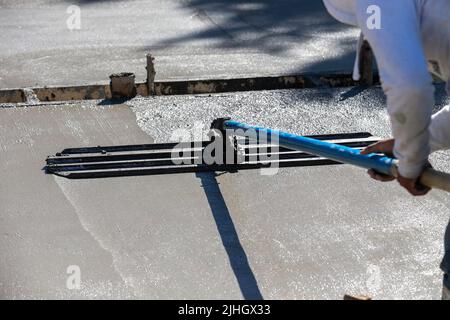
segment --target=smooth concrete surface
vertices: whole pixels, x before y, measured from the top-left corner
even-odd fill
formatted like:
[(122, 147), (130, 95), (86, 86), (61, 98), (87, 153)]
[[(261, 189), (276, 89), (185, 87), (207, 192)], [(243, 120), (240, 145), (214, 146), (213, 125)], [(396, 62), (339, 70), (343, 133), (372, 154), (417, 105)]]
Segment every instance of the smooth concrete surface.
[[(330, 17), (320, 0), (254, 0), (250, 1), (232, 0), (101, 0), (0, 0), (0, 88), (8, 88), (53, 85), (74, 85), (109, 82), (109, 74), (121, 72), (135, 72), (137, 82), (146, 80), (145, 55), (149, 52), (156, 56), (156, 80), (236, 77), (287, 74), (296, 74), (302, 72), (331, 72), (352, 70), (358, 30), (339, 23)], [(66, 11), (70, 5), (78, 5), (81, 11), (81, 29), (72, 31), (66, 26), (70, 15)]]
[[(0, 298), (148, 298), (159, 299), (185, 298), (232, 299), (253, 298), (276, 299), (341, 299), (345, 293), (371, 295), (376, 299), (438, 299), (442, 290), (439, 264), (443, 251), (443, 239), (449, 216), (449, 195), (437, 190), (422, 198), (412, 198), (394, 183), (382, 184), (369, 180), (363, 170), (347, 166), (335, 166), (281, 169), (275, 176), (263, 176), (258, 170), (229, 174), (185, 174), (74, 181), (43, 174), (44, 158), (66, 147), (127, 144), (168, 140), (178, 128), (192, 132), (194, 123), (207, 125), (214, 117), (229, 115), (238, 120), (303, 134), (369, 131), (380, 136), (388, 136), (388, 128), (381, 91), (377, 88), (360, 92), (354, 88), (233, 93), (218, 95), (136, 98), (123, 105), (108, 106), (85, 102), (39, 107), (0, 109), (1, 176), (0, 184)], [(68, 266), (79, 266), (81, 271), (81, 290), (69, 290), (66, 286)], [(433, 157), (433, 165), (449, 171), (448, 152)], [(440, 89), (439, 105), (448, 102)]]

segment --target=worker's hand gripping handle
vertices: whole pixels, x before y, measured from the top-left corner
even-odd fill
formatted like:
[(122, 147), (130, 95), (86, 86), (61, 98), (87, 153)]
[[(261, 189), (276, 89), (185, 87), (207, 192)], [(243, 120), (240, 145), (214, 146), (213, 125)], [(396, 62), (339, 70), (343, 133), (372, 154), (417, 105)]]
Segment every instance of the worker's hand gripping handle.
[[(433, 189), (439, 189), (445, 191), (450, 192), (450, 174), (443, 172), (435, 170), (430, 167), (425, 169), (421, 176), (419, 178), (419, 182), (423, 185)], [(399, 161), (395, 160), (391, 168), (391, 175), (397, 178), (398, 174), (398, 162)]]

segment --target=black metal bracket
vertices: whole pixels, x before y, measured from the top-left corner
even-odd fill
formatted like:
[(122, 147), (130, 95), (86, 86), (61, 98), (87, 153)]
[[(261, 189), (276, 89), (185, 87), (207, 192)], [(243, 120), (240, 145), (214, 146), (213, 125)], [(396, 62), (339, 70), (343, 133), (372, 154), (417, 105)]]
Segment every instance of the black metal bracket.
[(221, 117), (223, 118), (218, 118), (212, 121), (210, 128), (213, 129), (219, 130), (219, 131), (223, 132), (225, 131), (224, 126), (224, 122), (227, 121), (231, 120), (231, 118), (229, 117)]
[(225, 129), (224, 122), (232, 119), (229, 117), (225, 117), (221, 118), (218, 118), (212, 121), (210, 128), (211, 129), (210, 136), (211, 142), (213, 143), (217, 142), (222, 144), (220, 149), (222, 153), (221, 163), (230, 166), (232, 172), (236, 172), (238, 167), (232, 167), (237, 165), (238, 161), (238, 149), (236, 137), (234, 137), (228, 133)]

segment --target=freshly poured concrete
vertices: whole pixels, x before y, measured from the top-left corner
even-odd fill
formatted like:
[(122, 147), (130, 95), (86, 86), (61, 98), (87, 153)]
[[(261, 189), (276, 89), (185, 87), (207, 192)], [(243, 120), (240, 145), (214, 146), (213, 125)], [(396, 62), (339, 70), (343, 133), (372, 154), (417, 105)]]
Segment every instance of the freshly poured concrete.
[[(135, 0), (103, 1), (65, 0), (61, 1), (45, 0), (0, 0), (0, 88), (54, 85), (68, 85), (107, 82), (110, 74), (121, 72), (135, 72), (138, 82), (146, 80), (145, 55), (150, 51), (156, 58), (157, 79), (180, 79), (256, 76), (276, 74), (290, 74), (313, 71), (351, 71), (358, 31), (339, 23), (328, 15), (321, 0), (262, 0), (252, 1), (230, 0)], [(81, 12), (80, 29), (69, 30), (67, 23), (71, 14), (66, 11), (71, 5), (79, 5)]]
[[(195, 122), (206, 124), (215, 117), (228, 115), (238, 120), (303, 134), (366, 131), (382, 136), (389, 135), (381, 90), (322, 89), (222, 94), (211, 96), (192, 96), (137, 98), (124, 105), (102, 106), (84, 102), (53, 106), (0, 109), (1, 180), (0, 185), (0, 298), (191, 298), (340, 299), (345, 293), (371, 294), (377, 299), (422, 299), (439, 298), (441, 287), (439, 264), (443, 251), (443, 235), (449, 219), (449, 194), (434, 190), (425, 198), (412, 198), (394, 183), (382, 184), (369, 180), (363, 170), (347, 166), (333, 166), (283, 169), (275, 176), (262, 176), (258, 170), (230, 174), (190, 174), (117, 178), (94, 180), (70, 180), (43, 174), (44, 158), (67, 147), (145, 143), (168, 140), (175, 129), (185, 128), (190, 130)], [(78, 265), (81, 271), (81, 290), (70, 290), (66, 288), (67, 266)], [(449, 171), (447, 152), (432, 158), (435, 166)], [(441, 105), (446, 101), (441, 93), (438, 99)]]

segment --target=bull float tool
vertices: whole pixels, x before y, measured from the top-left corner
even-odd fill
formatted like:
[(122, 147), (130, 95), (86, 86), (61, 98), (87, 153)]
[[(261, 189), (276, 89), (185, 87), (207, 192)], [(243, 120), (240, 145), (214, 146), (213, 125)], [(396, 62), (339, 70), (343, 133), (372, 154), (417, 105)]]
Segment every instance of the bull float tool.
[[(114, 177), (204, 172), (233, 172), (266, 168), (274, 165), (282, 168), (293, 167), (349, 164), (369, 169), (373, 169), (381, 173), (393, 176), (397, 176), (397, 160), (383, 155), (376, 154), (364, 155), (360, 154), (360, 150), (380, 140), (366, 132), (315, 135), (311, 136), (301, 136), (261, 127), (253, 126), (235, 121), (228, 118), (219, 118), (212, 122), (211, 129), (220, 132), (219, 139), (223, 144), (223, 161), (214, 163), (205, 161), (206, 150), (215, 142), (217, 136), (211, 135), (209, 141), (196, 141), (180, 143), (161, 143), (130, 145), (67, 148), (53, 156), (47, 157), (44, 169), (47, 174), (52, 174), (71, 179), (109, 178)], [(420, 182), (426, 186), (450, 192), (450, 174), (428, 168), (420, 178)], [(180, 150), (184, 160), (180, 163)], [(250, 130), (254, 131), (249, 135)], [(229, 157), (232, 161), (228, 162)]]
[[(373, 169), (380, 173), (396, 177), (398, 174), (398, 160), (382, 155), (377, 154), (361, 155), (359, 149), (337, 144), (308, 137), (300, 136), (280, 131), (267, 128), (254, 126), (234, 121), (229, 118), (219, 118), (213, 124), (214, 128), (220, 130), (232, 130), (236, 134), (245, 134), (246, 131), (251, 130), (255, 131), (257, 135), (263, 135), (277, 141), (277, 144), (282, 147), (304, 152), (336, 161), (342, 163), (349, 164), (368, 169)], [(438, 171), (428, 167), (419, 178), (420, 183), (428, 187), (442, 190), (450, 192), (450, 174)]]
[[(251, 170), (278, 167), (280, 168), (333, 165), (341, 165), (342, 163), (304, 152), (281, 147), (252, 135), (248, 137), (237, 136), (234, 132), (222, 132), (223, 126), (221, 119), (216, 119), (211, 125), (209, 140), (202, 141), (172, 142), (145, 144), (104, 146), (66, 148), (52, 156), (47, 157), (44, 169), (46, 174), (52, 174), (69, 179), (87, 179), (150, 175), (159, 175), (204, 172), (227, 172), (231, 173), (243, 170)], [(355, 132), (353, 133), (336, 133), (307, 136), (319, 140), (323, 140), (354, 148), (363, 148), (380, 140), (367, 132)], [(207, 161), (209, 154), (208, 150), (217, 150), (216, 146), (224, 152), (214, 152), (215, 156), (214, 161)]]

